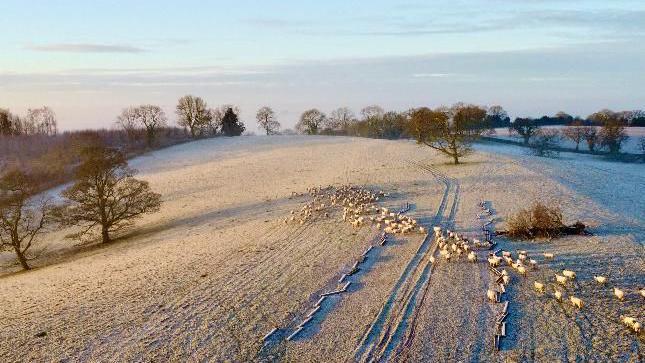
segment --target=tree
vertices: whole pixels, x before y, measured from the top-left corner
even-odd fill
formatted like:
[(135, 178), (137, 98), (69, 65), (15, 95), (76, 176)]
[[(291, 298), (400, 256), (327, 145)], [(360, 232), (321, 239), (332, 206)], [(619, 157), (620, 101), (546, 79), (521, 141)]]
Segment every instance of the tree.
[(280, 123), (276, 120), (275, 116), (275, 112), (268, 106), (264, 106), (258, 110), (256, 115), (256, 119), (260, 128), (264, 129), (267, 135), (278, 134), (280, 127)]
[(584, 126), (580, 128), (584, 131), (583, 132), (584, 138), (587, 144), (589, 151), (594, 152), (598, 143), (599, 143), (599, 139), (597, 130), (595, 126)]
[(239, 120), (237, 115), (232, 108), (229, 107), (226, 111), (222, 119), (222, 133), (226, 136), (240, 136), (244, 132), (245, 128), (244, 124)]
[(339, 107), (331, 112), (327, 124), (327, 128), (334, 131), (343, 131), (346, 133), (348, 132), (349, 128), (356, 120), (354, 113), (347, 107)]
[(367, 120), (381, 118), (384, 114), (385, 112), (381, 106), (375, 105), (372, 105), (365, 107), (361, 110), (361, 114), (363, 118), (363, 120)]
[(486, 121), (490, 128), (494, 128), (509, 127), (510, 125), (510, 118), (507, 113), (503, 108), (503, 106), (495, 105), (488, 108), (486, 117)]
[(9, 110), (0, 108), (0, 135), (5, 136), (10, 136), (16, 134), (16, 127), (15, 123), (16, 119), (16, 116), (12, 114)]
[(595, 125), (601, 125), (605, 123), (605, 122), (609, 120), (618, 118), (618, 115), (614, 111), (607, 109), (603, 109), (588, 116), (588, 120), (592, 121)]
[(311, 109), (304, 112), (301, 116), (299, 122), (296, 124), (296, 128), (299, 132), (307, 134), (312, 135), (318, 134), (319, 130), (324, 124), (326, 121), (326, 115), (322, 112), (317, 109)]
[(471, 144), (476, 140), (487, 130), (485, 123), (486, 109), (473, 105), (457, 104), (450, 108), (443, 107), (433, 110), (425, 107), (414, 110), (411, 115), (410, 129), (417, 141), (441, 152), (453, 158), (455, 164), (459, 164), (459, 158), (472, 152)]
[(116, 124), (124, 130), (130, 139), (134, 139), (136, 136), (136, 131), (138, 127), (137, 112), (135, 107), (129, 107), (124, 109), (123, 109), (121, 113), (117, 118)]
[(153, 146), (159, 128), (166, 126), (167, 120), (165, 113), (159, 106), (149, 104), (145, 105), (142, 105), (136, 108), (136, 114), (138, 122), (146, 129), (146, 138), (148, 147)]
[(576, 144), (575, 150), (578, 151), (579, 149), (579, 144), (584, 140), (585, 136), (585, 130), (581, 121), (574, 121), (568, 126), (564, 128), (562, 132), (563, 136), (570, 140)]
[(231, 104), (224, 104), (211, 110), (211, 113), (213, 117), (211, 122), (209, 123), (208, 127), (213, 135), (217, 134), (217, 130), (221, 130), (222, 126), (222, 122), (227, 110), (231, 108), (236, 115), (240, 115), (240, 109), (238, 106)]
[(28, 123), (34, 128), (33, 133), (52, 136), (57, 134), (57, 123), (55, 114), (52, 109), (46, 106), (41, 107), (43, 108), (29, 109), (26, 119)]
[(605, 118), (601, 128), (599, 134), (601, 145), (608, 148), (609, 152), (612, 154), (618, 154), (620, 151), (623, 142), (627, 140), (628, 137), (625, 131), (625, 123), (621, 120), (616, 117)]
[(14, 251), (23, 269), (30, 269), (28, 262), (27, 252), (37, 240), (37, 236), (43, 231), (51, 221), (52, 211), (50, 201), (46, 198), (32, 199), (37, 190), (37, 185), (34, 179), (23, 172), (18, 170), (14, 170), (5, 174), (0, 180), (0, 251), (7, 249)]
[(534, 120), (529, 118), (516, 118), (509, 128), (509, 132), (512, 134), (517, 134), (522, 137), (525, 145), (528, 145), (530, 140), (540, 128)]
[(177, 123), (181, 126), (188, 128), (193, 138), (200, 136), (203, 134), (205, 128), (212, 122), (213, 118), (212, 111), (208, 109), (206, 102), (198, 96), (186, 95), (179, 99), (178, 104), (176, 107), (176, 112), (179, 118)]
[(534, 138), (530, 145), (533, 151), (536, 156), (548, 157), (552, 157), (558, 155), (558, 150), (557, 149), (560, 137), (560, 135), (557, 129), (548, 128), (537, 130), (539, 131), (535, 133)]
[(69, 200), (62, 214), (62, 220), (69, 225), (78, 225), (82, 227), (81, 231), (73, 236), (82, 237), (96, 228), (100, 228), (103, 244), (111, 240), (110, 234), (131, 225), (135, 219), (145, 214), (156, 212), (160, 209), (160, 194), (152, 192), (147, 182), (138, 180), (133, 177), (136, 171), (128, 167), (125, 155), (121, 152), (115, 149), (102, 146), (90, 146), (81, 151), (81, 162), (76, 171), (74, 184), (63, 191), (62, 195)]

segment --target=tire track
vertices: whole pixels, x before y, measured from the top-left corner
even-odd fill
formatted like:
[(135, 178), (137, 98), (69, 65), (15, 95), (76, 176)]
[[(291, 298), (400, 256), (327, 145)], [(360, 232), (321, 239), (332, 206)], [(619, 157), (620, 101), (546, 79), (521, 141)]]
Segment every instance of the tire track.
[[(437, 247), (435, 243), (425, 262), (424, 272), (417, 282), (414, 293), (409, 299), (402, 319), (399, 321), (396, 329), (388, 344), (383, 351), (379, 361), (387, 361), (391, 358), (395, 359), (401, 355), (406, 346), (410, 346), (415, 333), (418, 314), (424, 302), (429, 285), (429, 280), (435, 266), (429, 262), (429, 257), (435, 254)], [(419, 166), (430, 173), (445, 185), (447, 190), (452, 190), (452, 202), (447, 220), (442, 222), (443, 212), (434, 216), (433, 225), (441, 225), (444, 229), (453, 228), (458, 207), (460, 186), (456, 181), (447, 177), (431, 166), (419, 164)]]
[[(427, 283), (430, 274), (431, 266), (428, 259), (434, 252), (429, 255), (433, 239), (429, 234), (414, 255), (397, 281), (384, 305), (364, 335), (354, 353), (354, 361), (371, 361), (378, 360), (383, 353), (389, 354), (398, 343), (406, 329), (408, 320), (415, 308), (418, 294)], [(441, 221), (446, 210), (451, 192), (458, 192), (458, 188), (453, 188), (449, 179), (430, 167), (426, 167), (418, 163), (412, 163), (431, 173), (445, 188), (438, 208), (432, 222), (436, 225)], [(456, 203), (457, 197), (454, 197), (450, 213), (453, 217), (456, 212)]]

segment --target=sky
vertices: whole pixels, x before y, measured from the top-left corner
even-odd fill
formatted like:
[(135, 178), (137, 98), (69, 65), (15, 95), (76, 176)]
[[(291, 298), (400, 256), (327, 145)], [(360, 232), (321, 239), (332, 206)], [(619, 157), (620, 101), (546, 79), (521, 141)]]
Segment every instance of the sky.
[(412, 107), (448, 105), (461, 101), (483, 105), (501, 104), (512, 117), (540, 116), (561, 111), (583, 116), (605, 107), (617, 110), (645, 108), (645, 1), (506, 0), (448, 1), (307, 1), (208, 1), (2, 0), (0, 4), (0, 107), (22, 115), (27, 109), (47, 105), (55, 110), (61, 130), (114, 127), (115, 118), (125, 106), (151, 103), (162, 106), (173, 124), (177, 99), (187, 93), (202, 97), (212, 108), (222, 104), (239, 104), (242, 119), (252, 131), (256, 130), (255, 113), (263, 105), (272, 106), (284, 127), (292, 127), (304, 110), (316, 107), (327, 113), (340, 106), (350, 107), (357, 115), (362, 107), (376, 103), (388, 110), (405, 110)]

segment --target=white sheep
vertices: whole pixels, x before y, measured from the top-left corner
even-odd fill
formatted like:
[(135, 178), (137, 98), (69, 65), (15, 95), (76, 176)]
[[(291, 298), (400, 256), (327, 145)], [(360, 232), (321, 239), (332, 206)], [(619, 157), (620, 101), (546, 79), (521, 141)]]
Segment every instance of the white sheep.
[(639, 333), (641, 328), (641, 325), (635, 318), (631, 317), (624, 316), (620, 316), (622, 322), (628, 327), (632, 329), (637, 333)]
[(535, 290), (541, 293), (544, 293), (545, 289), (545, 285), (542, 283), (535, 281), (534, 282), (534, 286)]
[(500, 264), (500, 260), (498, 257), (494, 256), (488, 258), (489, 266), (492, 267), (498, 267)]
[(582, 309), (583, 305), (583, 301), (579, 298), (572, 296), (571, 295), (570, 300), (572, 304), (580, 309)]
[(546, 259), (552, 259), (554, 258), (554, 254), (552, 253), (545, 253), (547, 252), (543, 253), (543, 255), (545, 258)]
[(562, 271), (562, 274), (568, 278), (573, 280), (574, 279), (576, 278), (576, 275), (574, 271), (568, 270), (566, 270), (566, 269)]
[(538, 264), (536, 260), (532, 259), (530, 259), (529, 262), (532, 268), (532, 269), (536, 269), (538, 268)]
[(504, 275), (508, 276), (508, 272), (504, 269), (502, 271), (501, 269), (501, 274)]
[(477, 256), (474, 252), (470, 252), (467, 257), (468, 257), (468, 260), (472, 262), (477, 262)]
[(526, 273), (526, 268), (523, 266), (518, 266), (517, 271), (518, 269), (518, 273), (522, 274), (520, 275), (525, 275)]
[(488, 289), (487, 292), (487, 298), (492, 302), (497, 302), (497, 292), (496, 292), (492, 290)]
[(421, 233), (425, 233), (426, 231), (424, 227), (419, 227), (419, 232)]
[(435, 262), (435, 258), (434, 256), (430, 256), (429, 260), (430, 262), (430, 263), (434, 264)]
[(605, 276), (602, 276), (598, 275), (593, 277), (595, 281), (596, 281), (600, 284), (605, 284), (607, 280)]
[(558, 301), (562, 301), (562, 292), (558, 290), (555, 290), (554, 295), (555, 299)]
[(557, 282), (563, 285), (565, 285), (567, 281), (568, 280), (566, 276), (564, 276), (556, 274), (555, 277)]
[(502, 256), (506, 257), (510, 257), (508, 258), (512, 257), (512, 256), (511, 252), (507, 251), (502, 251)]
[(642, 289), (639, 291), (641, 296), (645, 298), (645, 288), (643, 289)]
[(624, 298), (624, 291), (617, 288), (614, 288), (614, 294), (618, 299), (622, 301)]
[(508, 285), (510, 282), (510, 276), (508, 275), (503, 275), (502, 278), (503, 283), (506, 285)]

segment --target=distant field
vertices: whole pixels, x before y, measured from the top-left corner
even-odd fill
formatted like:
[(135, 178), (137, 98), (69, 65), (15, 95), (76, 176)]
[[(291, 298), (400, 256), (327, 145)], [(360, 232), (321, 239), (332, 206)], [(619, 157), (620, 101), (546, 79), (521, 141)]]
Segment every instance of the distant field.
[[(33, 261), (36, 270), (19, 274), (10, 253), (0, 254), (0, 361), (290, 361), (321, 362), (352, 361), (366, 351), (387, 359), (413, 361), (642, 361), (645, 340), (619, 324), (619, 314), (628, 314), (645, 323), (642, 297), (637, 292), (645, 280), (645, 194), (645, 168), (597, 160), (587, 155), (564, 153), (558, 160), (527, 156), (518, 146), (483, 144), (460, 166), (449, 165), (446, 158), (413, 142), (343, 137), (276, 136), (224, 138), (195, 141), (155, 151), (132, 160), (132, 164), (163, 198), (162, 212), (143, 218), (134, 230), (108, 246), (78, 245), (62, 238), (67, 231), (46, 235), (47, 254)], [(507, 266), (512, 278), (505, 299), (509, 299), (508, 336), (502, 340), (500, 353), (492, 350), (494, 322), (502, 305), (486, 302), (486, 289), (498, 287), (486, 264), (487, 250), (477, 251), (479, 263), (439, 260), (433, 265), (429, 259), (436, 242), (418, 233), (394, 236), (385, 246), (375, 245), (346, 293), (331, 296), (307, 327), (292, 341), (285, 340), (309, 314), (321, 294), (341, 287), (338, 281), (381, 232), (372, 224), (357, 229), (342, 220), (339, 212), (301, 224), (284, 224), (282, 220), (307, 202), (306, 189), (313, 186), (341, 185), (349, 183), (389, 193), (379, 204), (397, 211), (408, 201), (412, 208), (406, 213), (428, 229), (437, 224), (475, 238), (482, 238), (479, 202), (486, 201), (494, 212), (493, 227), (502, 228), (508, 215), (540, 198), (561, 205), (567, 223), (579, 220), (590, 226), (594, 236), (571, 236), (552, 242), (512, 242), (499, 238), (497, 247), (515, 252), (523, 248), (538, 260), (539, 268), (522, 278)], [(582, 311), (552, 298), (554, 274), (565, 268), (576, 270), (579, 279), (560, 289), (585, 300)], [(610, 286), (619, 286), (630, 293), (623, 303), (612, 297)], [(282, 329), (276, 339), (266, 346), (261, 338), (275, 327)], [(547, 283), (547, 294), (535, 293), (532, 283), (537, 280)], [(594, 273), (608, 276), (610, 283), (602, 287), (592, 280)], [(541, 252), (553, 252), (557, 258), (545, 261)]]
[[(639, 138), (645, 137), (645, 127), (628, 127), (626, 129), (629, 139), (623, 144), (622, 151), (630, 153), (641, 153), (639, 142)], [(508, 128), (498, 128), (494, 130), (496, 134), (491, 136), (504, 139), (520, 140), (515, 136), (510, 135)], [(575, 148), (575, 143), (563, 137), (560, 143), (563, 147), (571, 148)], [(580, 150), (589, 150), (585, 141), (580, 143)], [(561, 129), (565, 126), (547, 126), (544, 128), (552, 128)]]

